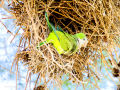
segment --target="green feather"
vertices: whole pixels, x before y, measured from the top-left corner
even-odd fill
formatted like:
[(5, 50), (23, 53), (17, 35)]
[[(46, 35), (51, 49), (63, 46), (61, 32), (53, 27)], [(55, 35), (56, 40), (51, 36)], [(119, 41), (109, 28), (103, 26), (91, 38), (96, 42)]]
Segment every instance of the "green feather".
[(86, 36), (82, 33), (78, 33), (74, 35), (81, 39), (84, 39)]
[(37, 45), (37, 49), (39, 49), (40, 46), (45, 45), (43, 44), (48, 42), (45, 41), (38, 44), (40, 45)]
[(57, 29), (55, 29), (55, 27), (50, 23), (46, 12), (45, 11), (45, 16), (47, 23), (48, 26), (50, 31), (51, 31), (48, 37), (45, 41), (40, 43), (37, 47), (38, 50), (38, 46), (44, 45), (44, 43), (52, 43), (55, 48), (58, 52), (60, 54), (64, 54), (69, 55), (74, 53), (80, 48), (85, 45), (85, 47), (87, 43), (87, 39), (86, 36), (82, 33), (78, 33), (74, 35), (69, 34), (64, 31), (59, 25), (57, 25)]
[(53, 45), (59, 53), (60, 54), (68, 53), (72, 53), (73, 51), (73, 47), (75, 52), (76, 50), (77, 52), (78, 47), (77, 49), (76, 40), (76, 38), (72, 37), (73, 36), (69, 34), (65, 32), (66, 33), (59, 32), (61, 31), (56, 31), (57, 34), (60, 39), (60, 41), (58, 40), (55, 34), (56, 33), (50, 33), (50, 34), (46, 40), (48, 42), (53, 44)]
[(53, 30), (58, 39), (60, 42), (60, 40), (56, 32), (56, 30), (54, 26), (50, 23), (47, 15), (47, 12), (45, 12), (45, 16), (47, 23), (47, 24), (51, 33)]
[(62, 28), (58, 25), (57, 26), (57, 31), (59, 31), (64, 32)]

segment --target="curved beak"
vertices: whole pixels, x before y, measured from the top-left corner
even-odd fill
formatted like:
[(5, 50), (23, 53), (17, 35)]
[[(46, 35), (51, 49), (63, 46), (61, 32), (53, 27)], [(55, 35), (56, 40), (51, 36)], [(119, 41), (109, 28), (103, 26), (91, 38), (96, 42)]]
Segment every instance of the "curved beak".
[(87, 43), (85, 43), (81, 46), (84, 47), (88, 46), (87, 45)]

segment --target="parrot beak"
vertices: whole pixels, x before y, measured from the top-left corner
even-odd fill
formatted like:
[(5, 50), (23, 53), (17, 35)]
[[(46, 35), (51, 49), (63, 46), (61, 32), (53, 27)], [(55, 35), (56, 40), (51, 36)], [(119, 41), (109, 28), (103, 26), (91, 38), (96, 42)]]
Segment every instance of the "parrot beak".
[(85, 47), (86, 49), (87, 43), (84, 43), (83, 47)]

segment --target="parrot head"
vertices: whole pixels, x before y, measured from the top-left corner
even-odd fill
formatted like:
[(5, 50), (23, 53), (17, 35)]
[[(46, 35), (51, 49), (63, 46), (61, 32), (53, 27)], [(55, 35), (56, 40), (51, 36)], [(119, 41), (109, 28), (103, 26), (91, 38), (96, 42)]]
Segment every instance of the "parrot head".
[(78, 49), (82, 47), (86, 47), (88, 42), (87, 37), (82, 33), (78, 33), (74, 35), (77, 36), (77, 43)]

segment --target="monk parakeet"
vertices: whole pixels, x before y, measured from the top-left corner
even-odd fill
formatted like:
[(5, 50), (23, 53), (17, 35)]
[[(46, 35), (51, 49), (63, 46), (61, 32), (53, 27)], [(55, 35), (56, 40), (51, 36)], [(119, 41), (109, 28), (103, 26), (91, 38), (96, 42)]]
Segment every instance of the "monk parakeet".
[(45, 41), (40, 43), (39, 46), (43, 45), (45, 43), (52, 43), (55, 48), (58, 52), (60, 54), (70, 55), (74, 53), (79, 49), (82, 47), (86, 47), (86, 46), (88, 42), (87, 37), (82, 33), (78, 33), (73, 35), (69, 34), (64, 31), (63, 30), (60, 26), (56, 26), (58, 27), (56, 28), (50, 23), (46, 12), (45, 13), (45, 17), (47, 22), (48, 28), (49, 26), (50, 33), (48, 37)]

